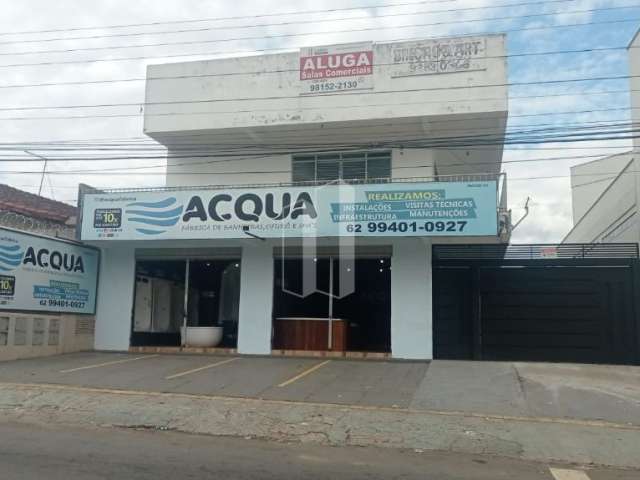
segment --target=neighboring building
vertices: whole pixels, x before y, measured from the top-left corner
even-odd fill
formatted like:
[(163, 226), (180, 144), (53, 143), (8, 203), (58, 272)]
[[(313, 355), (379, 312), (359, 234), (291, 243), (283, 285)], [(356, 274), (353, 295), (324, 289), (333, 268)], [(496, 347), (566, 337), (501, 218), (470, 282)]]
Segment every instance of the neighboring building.
[(77, 207), (11, 187), (5, 184), (0, 184), (0, 226), (4, 226), (30, 232), (71, 239), (75, 238), (75, 234), (77, 215)]
[(74, 242), (77, 207), (32, 194), (6, 185), (0, 185), (0, 361), (90, 350), (94, 345), (96, 281), (99, 252), (94, 248), (83, 247)]
[(631, 113), (634, 135), (632, 151), (607, 157), (571, 167), (572, 204), (573, 208), (573, 227), (563, 240), (564, 243), (601, 243), (624, 242), (640, 243), (639, 199), (640, 189), (640, 139), (636, 133), (640, 126), (640, 29), (628, 46), (631, 99)]
[[(361, 43), (303, 49), (298, 52), (149, 66), (147, 76), (144, 132), (168, 148), (166, 188), (110, 190), (82, 195), (81, 240), (102, 248), (95, 349), (122, 350), (139, 346), (180, 346), (180, 326), (222, 326), (221, 345), (249, 355), (296, 350), (328, 350), (374, 352), (396, 358), (428, 359), (433, 357), (431, 248), (434, 243), (499, 243), (508, 241), (511, 224), (506, 202), (506, 181), (501, 173), (502, 149), (508, 110), (505, 35), (492, 35), (394, 43)], [(489, 148), (470, 147), (468, 137), (491, 138)]]

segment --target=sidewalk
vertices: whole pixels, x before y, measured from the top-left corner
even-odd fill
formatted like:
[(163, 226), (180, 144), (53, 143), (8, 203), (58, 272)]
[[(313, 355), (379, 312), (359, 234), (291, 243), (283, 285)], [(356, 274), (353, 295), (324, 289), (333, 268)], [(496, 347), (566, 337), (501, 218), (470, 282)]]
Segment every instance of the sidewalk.
[(640, 425), (640, 367), (622, 366), (496, 362), (477, 362), (433, 361), (410, 406), (415, 409), (431, 409), (533, 417), (569, 418), (589, 420), (600, 420), (617, 423)]
[(432, 362), (362, 362), (344, 361), (320, 362), (316, 359), (180, 356), (139, 356), (95, 353), (0, 364), (0, 421), (156, 428), (196, 433), (339, 445), (381, 446), (422, 450), (444, 450), (471, 453), (487, 453), (531, 460), (569, 462), (640, 468), (640, 367), (436, 361)]

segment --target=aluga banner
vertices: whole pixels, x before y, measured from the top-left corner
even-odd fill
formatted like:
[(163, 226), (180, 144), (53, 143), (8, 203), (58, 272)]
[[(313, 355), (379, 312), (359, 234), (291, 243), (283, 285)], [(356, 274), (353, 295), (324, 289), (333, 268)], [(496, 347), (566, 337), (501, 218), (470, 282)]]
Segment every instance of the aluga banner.
[(99, 251), (96, 249), (58, 240), (0, 228), (0, 310), (17, 310), (63, 312), (89, 314), (95, 313)]
[(279, 187), (247, 189), (165, 191), (121, 193), (91, 193), (84, 196), (81, 236), (83, 240), (225, 239), (246, 238), (250, 234), (265, 238), (296, 237), (380, 236), (385, 237), (424, 236), (497, 236), (497, 181), (466, 183), (394, 183), (350, 185), (336, 184), (314, 187)]
[(305, 47), (300, 50), (299, 60), (301, 95), (307, 95), (330, 94), (356, 90), (373, 89), (374, 73), (374, 58), (373, 43), (367, 42), (326, 46), (312, 47)]

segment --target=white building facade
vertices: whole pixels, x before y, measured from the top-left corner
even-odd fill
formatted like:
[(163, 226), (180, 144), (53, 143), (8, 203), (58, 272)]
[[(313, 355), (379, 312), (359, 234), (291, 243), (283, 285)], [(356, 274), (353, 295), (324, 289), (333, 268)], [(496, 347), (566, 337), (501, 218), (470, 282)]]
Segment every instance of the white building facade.
[[(640, 139), (634, 133), (633, 149), (628, 152), (607, 157), (571, 167), (572, 206), (573, 210), (573, 227), (562, 242), (566, 243), (606, 243), (621, 242), (640, 243), (640, 204), (638, 200), (640, 193), (640, 159), (638, 155), (640, 151)], [(631, 102), (631, 114), (632, 126), (631, 131), (635, 132), (640, 124), (640, 31), (638, 31), (628, 47)]]
[(166, 188), (87, 192), (82, 197), (81, 239), (102, 249), (94, 348), (101, 350), (122, 350), (142, 346), (190, 346), (187, 329), (216, 326), (223, 337), (210, 343), (248, 354), (303, 351), (373, 352), (404, 359), (433, 358), (431, 248), (434, 243), (495, 243), (507, 240), (510, 226), (506, 204), (506, 184), (501, 172), (502, 147), (508, 110), (505, 36), (497, 35), (388, 43), (362, 43), (305, 48), (295, 52), (150, 66), (147, 75), (144, 133), (168, 148)]

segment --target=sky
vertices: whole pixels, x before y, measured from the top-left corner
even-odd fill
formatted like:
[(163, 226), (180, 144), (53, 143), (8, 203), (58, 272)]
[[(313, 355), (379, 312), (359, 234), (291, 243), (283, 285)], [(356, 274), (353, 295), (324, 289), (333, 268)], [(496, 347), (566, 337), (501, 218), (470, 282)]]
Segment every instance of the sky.
[[(78, 0), (25, 0), (4, 2), (0, 23), (0, 143), (72, 140), (142, 138), (142, 108), (146, 65), (248, 54), (257, 50), (296, 50), (300, 47), (366, 40), (377, 42), (407, 38), (507, 32), (509, 83), (537, 82), (551, 79), (596, 78), (628, 75), (628, 44), (640, 26), (640, 3), (635, 0), (430, 0), (281, 0), (277, 1), (116, 0), (86, 1)], [(514, 232), (512, 241), (520, 243), (549, 243), (561, 241), (572, 225), (569, 166), (632, 148), (630, 139), (602, 141), (507, 146), (503, 158), (508, 180), (509, 202), (515, 222), (523, 215), (525, 200), (530, 197), (530, 214)], [(548, 85), (510, 85), (509, 129), (530, 128), (537, 123), (559, 124), (630, 120), (630, 98), (628, 78)], [(149, 169), (136, 175), (75, 174), (71, 171), (132, 166), (130, 161), (88, 162), (49, 162), (41, 194), (74, 204), (79, 181), (98, 187), (162, 186), (162, 168)], [(0, 181), (31, 192), (39, 191), (43, 162), (33, 154), (33, 162), (2, 162)], [(74, 109), (18, 110), (23, 107), (124, 103), (136, 106)], [(111, 29), (106, 26), (173, 21), (195, 19), (199, 22)], [(255, 18), (257, 15), (353, 7), (353, 10)], [(584, 53), (528, 56), (522, 53), (591, 49)], [(209, 43), (121, 48), (144, 44), (209, 41)], [(70, 84), (114, 79), (140, 79), (126, 82)], [(159, 165), (159, 160), (144, 160), (138, 166)], [(85, 37), (142, 33), (146, 34), (101, 38)], [(555, 158), (555, 160), (521, 162), (517, 160)], [(228, 41), (241, 36), (253, 39)], [(108, 114), (129, 116), (104, 118)], [(3, 158), (16, 154), (4, 151)]]

